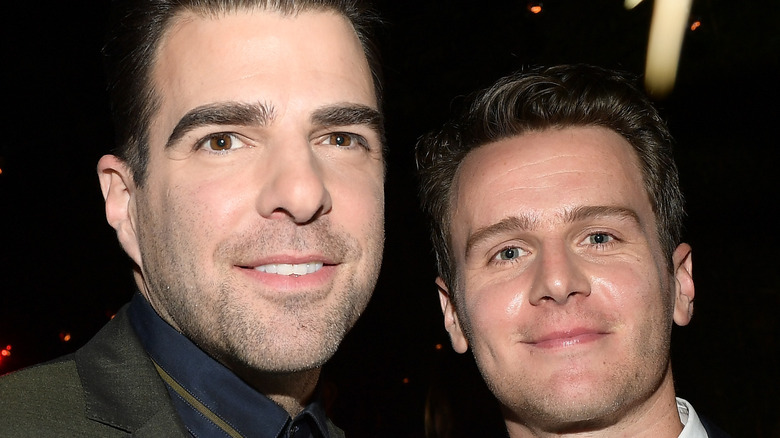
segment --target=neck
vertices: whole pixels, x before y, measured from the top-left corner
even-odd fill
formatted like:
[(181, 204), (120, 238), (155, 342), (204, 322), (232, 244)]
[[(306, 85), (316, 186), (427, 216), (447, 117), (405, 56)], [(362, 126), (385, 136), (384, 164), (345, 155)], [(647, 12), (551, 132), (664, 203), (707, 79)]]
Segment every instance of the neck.
[[(536, 437), (540, 438), (587, 437), (610, 438), (624, 437), (645, 438), (677, 438), (682, 431), (683, 427), (678, 413), (671, 370), (670, 365), (660, 386), (646, 399), (637, 405), (617, 413), (615, 419), (600, 419), (599, 426), (568, 427), (562, 423), (557, 431), (546, 430), (533, 425), (520, 423), (507, 419), (506, 424), (510, 438), (523, 438)], [(561, 429), (567, 430), (561, 433)]]
[(244, 367), (230, 367), (237, 375), (254, 388), (279, 405), (293, 417), (300, 413), (311, 400), (322, 368), (316, 368), (297, 372), (285, 373), (257, 372), (257, 370)]

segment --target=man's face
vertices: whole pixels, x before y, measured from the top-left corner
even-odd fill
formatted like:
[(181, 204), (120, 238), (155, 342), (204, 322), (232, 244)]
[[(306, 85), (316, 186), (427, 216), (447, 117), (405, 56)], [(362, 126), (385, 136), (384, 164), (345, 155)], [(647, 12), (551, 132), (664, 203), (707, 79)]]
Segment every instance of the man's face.
[(510, 432), (524, 427), (562, 431), (573, 425), (606, 424), (639, 409), (663, 385), (673, 391), (669, 365), (669, 346), (672, 317), (683, 325), (688, 319), (687, 296), (676, 299), (681, 282), (692, 299), (689, 247), (682, 244), (674, 254), (677, 275), (669, 272), (657, 238), (655, 218), (643, 184), (638, 161), (630, 145), (617, 133), (600, 127), (578, 127), (530, 133), (486, 145), (468, 153), (455, 178), (451, 232), (458, 284), (453, 287), (458, 307), (455, 313), (446, 286), (439, 280), (445, 323), (457, 351), (464, 352), (470, 346), (484, 378), (502, 405)]
[[(191, 15), (179, 16), (161, 42), (151, 80), (162, 101), (150, 128), (150, 159), (146, 184), (134, 192), (130, 207), (139, 255), (133, 257), (143, 273), (136, 280), (158, 314), (212, 355), (227, 364), (274, 372), (290, 372), (315, 368), (328, 359), (367, 304), (378, 275), (383, 247), (384, 172), (381, 140), (376, 125), (378, 110), (368, 64), (353, 29), (344, 18), (328, 12), (305, 12), (293, 17), (265, 11), (232, 13), (215, 19)], [(125, 248), (134, 256), (132, 240)]]

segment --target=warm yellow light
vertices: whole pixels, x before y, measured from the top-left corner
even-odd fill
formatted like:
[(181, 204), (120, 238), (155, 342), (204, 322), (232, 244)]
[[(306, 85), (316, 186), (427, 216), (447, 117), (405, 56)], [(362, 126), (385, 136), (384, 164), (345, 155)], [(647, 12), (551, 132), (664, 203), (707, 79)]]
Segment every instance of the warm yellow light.
[(697, 20), (698, 21), (695, 21), (691, 24), (690, 29), (691, 31), (695, 31), (696, 30), (701, 26), (701, 22)]
[(65, 332), (61, 332), (60, 335), (60, 337), (61, 341), (65, 342), (69, 342), (71, 339), (72, 338), (70, 333)]
[(537, 14), (541, 12), (542, 11), (542, 7), (539, 5), (531, 5), (533, 6), (529, 6), (529, 9), (532, 13)]
[(634, 8), (640, 4), (643, 0), (624, 0), (624, 5), (625, 9), (630, 10)]
[(656, 0), (653, 11), (648, 47), (645, 74), (645, 85), (649, 93), (662, 98), (673, 89), (675, 81), (683, 39), (690, 11), (692, 0)]

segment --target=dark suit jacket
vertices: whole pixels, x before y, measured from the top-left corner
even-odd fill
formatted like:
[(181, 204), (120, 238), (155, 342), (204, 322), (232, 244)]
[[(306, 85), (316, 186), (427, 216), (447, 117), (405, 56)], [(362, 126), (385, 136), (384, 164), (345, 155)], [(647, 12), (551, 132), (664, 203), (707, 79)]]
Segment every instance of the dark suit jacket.
[(717, 426), (705, 418), (699, 415), (699, 417), (708, 435), (708, 438), (731, 438), (729, 435)]
[(0, 379), (0, 417), (4, 423), (0, 430), (0, 436), (19, 437), (116, 437), (191, 437), (178, 418), (165, 386), (135, 334), (124, 309), (92, 339), (74, 354), (50, 362), (13, 373)]
[[(73, 354), (48, 363), (31, 367), (0, 378), (0, 437), (129, 437), (191, 437), (180, 421), (165, 386), (131, 326), (125, 308), (83, 347)], [(328, 427), (332, 438), (343, 437), (343, 433), (329, 422)]]

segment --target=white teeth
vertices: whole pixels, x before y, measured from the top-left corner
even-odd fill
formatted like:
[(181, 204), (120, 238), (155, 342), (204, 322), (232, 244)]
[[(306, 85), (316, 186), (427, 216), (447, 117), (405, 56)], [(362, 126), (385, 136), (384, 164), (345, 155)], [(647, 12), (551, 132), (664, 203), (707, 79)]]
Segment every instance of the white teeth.
[(323, 266), (323, 262), (311, 262), (313, 263), (295, 264), (269, 264), (255, 267), (254, 269), (262, 272), (274, 274), (300, 276), (316, 272)]

